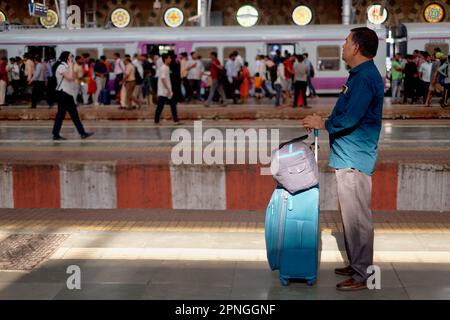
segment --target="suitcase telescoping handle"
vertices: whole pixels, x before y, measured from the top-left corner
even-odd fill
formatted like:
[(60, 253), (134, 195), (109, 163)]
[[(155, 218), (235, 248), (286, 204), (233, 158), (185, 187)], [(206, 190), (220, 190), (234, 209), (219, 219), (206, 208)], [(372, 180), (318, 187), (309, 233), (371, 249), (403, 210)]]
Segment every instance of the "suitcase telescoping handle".
[(314, 136), (315, 152), (315, 158), (317, 164), (318, 162), (318, 139), (319, 131), (318, 129), (314, 129)]

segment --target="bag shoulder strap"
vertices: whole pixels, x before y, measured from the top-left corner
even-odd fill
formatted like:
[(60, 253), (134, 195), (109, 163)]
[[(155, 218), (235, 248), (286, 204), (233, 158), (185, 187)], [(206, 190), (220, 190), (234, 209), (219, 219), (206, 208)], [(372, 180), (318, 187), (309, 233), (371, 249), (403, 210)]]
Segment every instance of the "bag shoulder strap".
[(279, 146), (279, 150), (280, 149), (285, 146), (285, 145), (290, 144), (297, 142), (306, 140), (308, 137), (308, 135), (303, 135), (305, 136), (298, 137), (288, 141), (280, 144)]
[[(61, 79), (59, 83), (56, 88), (57, 92), (58, 91), (61, 85), (64, 80), (64, 76), (65, 75), (61, 74)], [(55, 79), (56, 77), (56, 73), (57, 69), (56, 67), (55, 74)], [(62, 65), (61, 63), (60, 65)]]

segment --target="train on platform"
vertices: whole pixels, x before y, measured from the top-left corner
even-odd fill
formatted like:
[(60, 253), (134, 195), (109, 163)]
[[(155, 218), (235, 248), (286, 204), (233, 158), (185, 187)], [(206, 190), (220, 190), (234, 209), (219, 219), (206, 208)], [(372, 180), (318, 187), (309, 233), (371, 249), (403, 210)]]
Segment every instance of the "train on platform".
[[(114, 52), (133, 55), (135, 53), (162, 53), (173, 49), (176, 53), (197, 51), (202, 58), (207, 70), (209, 65), (209, 55), (211, 51), (216, 51), (220, 60), (225, 62), (231, 52), (238, 51), (242, 58), (249, 63), (249, 68), (253, 70), (256, 54), (273, 55), (277, 49), (297, 54), (308, 52), (309, 59), (315, 67), (315, 76), (312, 81), (318, 93), (337, 93), (345, 82), (348, 75), (348, 69), (341, 57), (343, 43), (350, 30), (361, 25), (310, 25), (305, 27), (291, 26), (257, 26), (250, 28), (234, 26), (193, 27), (171, 28), (147, 27), (118, 29), (114, 28), (106, 29), (101, 28), (72, 30), (54, 29), (11, 30), (0, 33), (0, 56), (21, 56), (27, 52), (40, 55), (45, 58), (54, 59), (64, 50), (68, 50), (77, 55), (88, 52), (94, 58), (104, 55), (112, 61)], [(400, 35), (392, 41), (387, 40), (389, 33), (383, 25), (375, 29), (380, 39), (380, 44), (375, 63), (383, 77), (386, 77), (386, 68), (389, 45), (404, 50), (428, 50), (438, 46), (447, 54), (450, 41), (450, 23), (438, 24), (404, 24), (396, 34)]]

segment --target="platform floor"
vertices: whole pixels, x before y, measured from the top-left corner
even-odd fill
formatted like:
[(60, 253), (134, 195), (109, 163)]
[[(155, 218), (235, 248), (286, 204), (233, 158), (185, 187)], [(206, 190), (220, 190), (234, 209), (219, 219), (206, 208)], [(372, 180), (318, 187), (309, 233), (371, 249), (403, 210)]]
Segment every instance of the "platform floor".
[[(86, 161), (133, 160), (143, 160), (147, 161), (160, 160), (169, 161), (172, 148), (177, 142), (171, 141), (171, 136), (174, 131), (181, 128), (187, 129), (193, 137), (194, 127), (194, 121), (187, 121), (181, 126), (174, 125), (171, 121), (157, 126), (150, 121), (84, 121), (86, 129), (96, 132), (94, 136), (86, 140), (81, 140), (71, 122), (65, 121), (61, 134), (69, 140), (63, 141), (55, 141), (51, 140), (52, 121), (0, 121), (0, 160), (5, 161), (49, 161), (69, 159)], [(380, 138), (380, 160), (422, 160), (430, 162), (448, 161), (450, 157), (450, 120), (426, 119), (428, 120), (384, 120)], [(266, 129), (270, 139), (272, 129), (278, 129), (281, 142), (306, 134), (299, 120), (249, 120), (231, 121), (226, 120), (214, 121), (202, 121), (203, 134), (206, 130), (213, 128), (220, 130), (225, 138), (227, 129), (240, 129), (247, 130), (253, 128), (257, 130)], [(319, 138), (320, 147), (319, 158), (327, 161), (329, 149), (328, 145), (329, 139), (326, 132), (321, 131)], [(312, 142), (312, 137), (308, 141)]]
[[(207, 108), (202, 104), (178, 104), (178, 117), (183, 121), (204, 119), (209, 120), (219, 120), (223, 119), (236, 120), (277, 119), (301, 119), (310, 114), (316, 113), (326, 118), (330, 114), (337, 100), (335, 96), (326, 96), (309, 100), (308, 104), (313, 108), (305, 108), (301, 107), (293, 108), (288, 104), (277, 108), (274, 105), (274, 100), (264, 99), (258, 103), (252, 98), (245, 104), (229, 104), (225, 107), (213, 105)], [(450, 108), (440, 108), (438, 98), (433, 99), (432, 107), (427, 107), (421, 104), (393, 104), (390, 98), (385, 98), (383, 113), (383, 119), (450, 119)], [(144, 105), (141, 109), (129, 110), (121, 110), (118, 105), (99, 106), (89, 105), (80, 105), (78, 109), (82, 119), (91, 120), (153, 120), (156, 107)], [(0, 120), (51, 120), (55, 118), (57, 107), (50, 108), (43, 103), (36, 108), (31, 110), (29, 105), (15, 105), (2, 107), (0, 111)], [(170, 109), (167, 105), (162, 114), (162, 119), (171, 120)]]
[[(345, 257), (342, 231), (337, 212), (322, 212), (321, 262), (318, 283), (311, 287), (296, 281), (286, 288), (280, 285), (277, 272), (270, 271), (265, 256), (265, 247), (262, 214), (255, 212), (214, 212), (159, 210), (96, 210), (0, 209), (0, 242), (10, 234), (25, 233), (60, 233), (70, 235), (49, 259), (29, 272), (19, 271), (0, 271), (0, 299), (204, 299), (208, 300), (249, 299), (281, 299), (285, 300), (314, 299), (450, 299), (450, 213), (396, 212), (375, 212), (375, 264), (381, 268), (381, 290), (367, 290), (356, 292), (340, 292), (335, 289), (336, 283), (346, 278), (335, 275), (333, 269), (343, 265)], [(68, 290), (66, 284), (69, 275), (65, 272), (70, 264), (81, 267), (81, 290)]]

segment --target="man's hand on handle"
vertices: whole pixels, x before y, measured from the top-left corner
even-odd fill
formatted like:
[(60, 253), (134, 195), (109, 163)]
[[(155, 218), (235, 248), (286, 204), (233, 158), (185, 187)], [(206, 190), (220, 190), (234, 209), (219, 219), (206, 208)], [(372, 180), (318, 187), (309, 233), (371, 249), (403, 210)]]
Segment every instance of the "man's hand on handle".
[(303, 119), (303, 125), (308, 133), (311, 133), (313, 129), (317, 129), (321, 130), (325, 129), (325, 127), (323, 119), (321, 117), (314, 113), (312, 116), (308, 116)]

